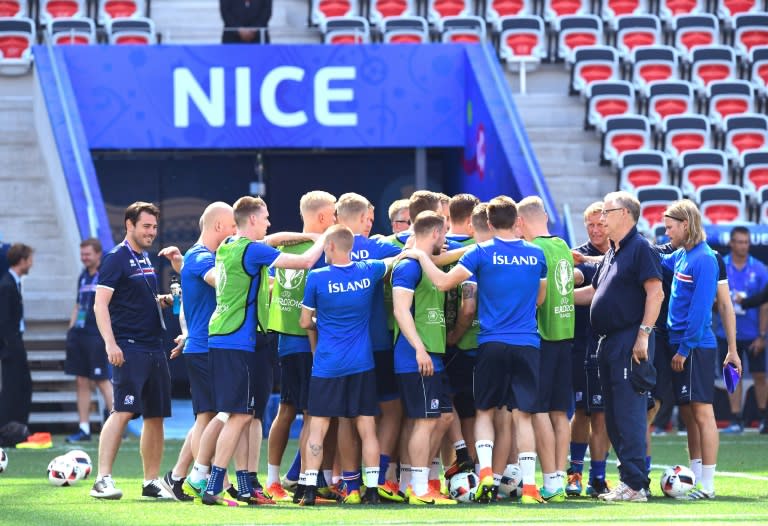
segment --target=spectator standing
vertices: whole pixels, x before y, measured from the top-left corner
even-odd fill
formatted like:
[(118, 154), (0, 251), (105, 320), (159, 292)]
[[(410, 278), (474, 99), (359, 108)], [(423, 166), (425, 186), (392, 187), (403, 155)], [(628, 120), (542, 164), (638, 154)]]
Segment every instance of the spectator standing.
[(224, 25), (222, 37), (222, 43), (270, 43), (268, 26), (272, 13), (272, 0), (220, 0), (220, 10)]

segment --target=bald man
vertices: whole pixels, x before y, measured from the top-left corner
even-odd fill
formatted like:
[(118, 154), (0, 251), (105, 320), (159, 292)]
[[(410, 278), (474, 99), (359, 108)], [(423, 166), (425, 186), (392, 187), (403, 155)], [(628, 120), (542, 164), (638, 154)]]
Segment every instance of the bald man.
[(215, 251), (224, 239), (234, 234), (236, 229), (232, 206), (223, 202), (214, 202), (205, 209), (200, 219), (201, 236), (182, 258), (177, 248), (171, 247), (162, 250), (159, 254), (168, 258), (176, 271), (180, 272), (183, 298), (183, 311), (181, 316), (182, 334), (176, 338), (177, 347), (170, 352), (172, 359), (184, 354), (189, 378), (195, 422), (188, 434), (173, 470), (166, 473), (161, 482), (165, 489), (172, 493), (176, 500), (188, 501), (193, 499), (182, 491), (182, 485), (193, 458), (197, 457), (202, 433), (215, 414), (209, 378), (208, 355), (208, 322), (216, 306), (215, 291)]

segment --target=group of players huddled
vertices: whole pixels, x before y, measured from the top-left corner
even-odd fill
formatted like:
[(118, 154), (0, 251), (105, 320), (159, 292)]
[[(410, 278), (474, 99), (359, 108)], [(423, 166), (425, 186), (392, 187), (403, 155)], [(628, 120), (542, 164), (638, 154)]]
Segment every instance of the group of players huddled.
[[(351, 192), (337, 198), (324, 191), (309, 191), (299, 201), (303, 232), (266, 235), (269, 225), (267, 205), (259, 197), (242, 197), (232, 206), (219, 202), (208, 205), (200, 220), (201, 238), (183, 255), (173, 246), (160, 251), (181, 275), (183, 332), (170, 358), (184, 353), (196, 419), (172, 471), (159, 478), (160, 455), (142, 441), (145, 475), (143, 495), (229, 506), (291, 502), (307, 506), (330, 501), (354, 504), (389, 501), (419, 505), (455, 505), (441, 483), (462, 472), (477, 473), (476, 500), (487, 502), (518, 495), (521, 503), (561, 502), (582, 493), (582, 469), (588, 442), (592, 461), (586, 493), (606, 501), (645, 501), (649, 495), (647, 482), (629, 491), (624, 479), (612, 490), (605, 479), (613, 416), (607, 427), (596, 357), (599, 337), (590, 330), (589, 306), (594, 290), (593, 275), (609, 275), (600, 258), (609, 251), (614, 265), (622, 251), (607, 238), (608, 212), (623, 209), (632, 220), (631, 195), (616, 192), (583, 213), (590, 241), (574, 252), (548, 229), (548, 216), (541, 198), (528, 196), (517, 203), (504, 195), (484, 203), (468, 193), (452, 196), (422, 190), (390, 205), (391, 236), (370, 236), (374, 208), (365, 197)], [(169, 415), (169, 388), (152, 372), (162, 366), (138, 364), (128, 376), (126, 368), (138, 353), (123, 352), (130, 324), (121, 311), (137, 300), (123, 294), (115, 269), (119, 255), (131, 294), (153, 293), (159, 308), (173, 299), (157, 293), (157, 281), (145, 252), (155, 237), (141, 234), (157, 226), (158, 210), (146, 203), (136, 203), (126, 217), (127, 239), (105, 256), (96, 298), (96, 316), (115, 374), (115, 415), (144, 413), (151, 441), (159, 437), (151, 422)], [(263, 487), (256, 474), (261, 443), (261, 420), (272, 388), (269, 338), (276, 333), (280, 369), (280, 407), (269, 433), (267, 479)], [(122, 495), (110, 475), (122, 428), (108, 420), (101, 438), (98, 476), (90, 496), (115, 499)], [(293, 421), (299, 413), (304, 420), (294, 465), (281, 482), (279, 470)], [(713, 498), (714, 463), (707, 458), (704, 486), (693, 498)], [(621, 462), (631, 466), (629, 439), (613, 446)], [(701, 444), (693, 444), (691, 465), (701, 473)], [(155, 308), (146, 302), (142, 307), (157, 325)], [(543, 474), (543, 487), (536, 486), (536, 458)], [(573, 290), (581, 286), (592, 290), (583, 301)], [(629, 356), (654, 361), (652, 354), (641, 355), (636, 346)], [(226, 475), (231, 460), (237, 474), (232, 485)], [(642, 297), (641, 314), (657, 316)], [(577, 410), (572, 425), (566, 417), (575, 400)], [(647, 331), (637, 318), (633, 335)], [(636, 396), (654, 402), (641, 388)], [(109, 323), (116, 334), (103, 335)]]

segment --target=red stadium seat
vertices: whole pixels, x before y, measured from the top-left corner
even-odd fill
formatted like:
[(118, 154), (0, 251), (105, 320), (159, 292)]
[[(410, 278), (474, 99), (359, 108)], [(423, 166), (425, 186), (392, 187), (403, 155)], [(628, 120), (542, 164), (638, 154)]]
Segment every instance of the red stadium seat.
[(739, 160), (739, 166), (743, 183), (745, 189), (757, 203), (768, 203), (768, 201), (759, 198), (761, 193), (768, 187), (768, 151), (749, 151), (742, 154)]
[(519, 16), (502, 18), (500, 23), (499, 52), (501, 59), (506, 62), (508, 69), (519, 70), (521, 66), (531, 69), (535, 68), (547, 54), (547, 43), (544, 23), (541, 18), (534, 16)]
[(664, 119), (662, 123), (663, 138), (662, 143), (663, 150), (672, 160), (674, 164), (678, 164), (680, 156), (685, 152), (708, 148), (710, 144), (710, 127), (706, 118), (700, 115), (689, 114), (671, 116)]
[(679, 159), (681, 182), (681, 188), (684, 194), (692, 197), (700, 187), (705, 186), (726, 184), (728, 179), (729, 167), (726, 156), (719, 150), (702, 149), (700, 150), (684, 152)]
[(633, 85), (626, 81), (596, 81), (588, 85), (586, 92), (587, 101), (586, 102), (585, 129), (592, 128), (602, 129), (603, 121), (608, 117), (616, 115), (625, 115), (633, 112), (635, 96)]
[[(503, 17), (531, 15), (535, 14), (532, 4), (532, 0), (488, 0), (485, 16), (486, 20), (495, 27), (498, 28), (500, 21)], [(471, 12), (468, 5), (467, 14)]]
[(710, 223), (715, 224), (730, 223), (736, 221), (746, 221), (748, 218), (746, 200), (746, 196), (743, 188), (733, 185), (722, 184), (720, 185), (704, 186), (699, 188), (696, 193), (696, 200), (699, 204), (700, 209), (704, 221)]
[(682, 194), (680, 189), (674, 186), (668, 185), (659, 185), (652, 187), (639, 188), (636, 193), (636, 197), (640, 203), (640, 220), (637, 227), (648, 231), (652, 225), (656, 225), (663, 222), (663, 215), (669, 205), (673, 202), (682, 198)]
[(603, 44), (603, 32), (602, 21), (595, 15), (570, 15), (559, 18), (555, 23), (554, 27), (557, 34), (558, 43), (557, 52), (559, 58), (572, 63), (574, 50), (587, 46), (597, 46)]
[(616, 40), (616, 46), (623, 58), (627, 58), (635, 48), (642, 46), (650, 46), (662, 43), (661, 28), (660, 23), (658, 18), (652, 15), (632, 15), (619, 17), (617, 21)]
[(312, 0), (311, 20), (313, 24), (322, 26), (327, 19), (339, 17), (352, 16), (357, 14), (356, 7), (357, 3), (352, 0)]
[(642, 46), (634, 49), (631, 56), (632, 70), (632, 81), (639, 92), (647, 96), (647, 92), (649, 85), (653, 82), (679, 79), (679, 72), (677, 60), (677, 53), (674, 48), (667, 46)]
[(553, 22), (560, 19), (565, 16), (582, 15), (586, 15), (590, 13), (590, 2), (587, 0), (544, 0), (544, 20), (548, 22)]
[(735, 27), (734, 40), (735, 48), (741, 57), (747, 57), (752, 49), (759, 46), (768, 46), (768, 14), (738, 14), (734, 20)]
[(418, 13), (415, 0), (372, 0), (370, 8), (370, 19), (372, 23), (379, 25), (388, 18), (395, 17), (407, 17), (416, 16)]
[[(462, 17), (472, 15), (472, 11), (471, 0), (428, 0), (427, 14), (427, 18), (430, 23), (438, 24), (440, 20), (446, 17)], [(509, 3), (514, 3), (521, 2), (521, 0), (510, 0)]]
[(626, 15), (640, 15), (648, 13), (647, 0), (602, 0), (600, 12), (603, 19), (613, 31), (617, 28), (618, 17)]
[(749, 77), (752, 83), (764, 99), (768, 93), (768, 46), (753, 47), (749, 55), (747, 63)]
[(352, 16), (327, 18), (325, 23), (321, 25), (321, 29), (324, 33), (324, 43), (341, 45), (350, 44), (360, 44), (371, 43), (369, 22), (364, 17)]
[(672, 21), (674, 25), (674, 47), (680, 52), (682, 57), (685, 62), (691, 62), (693, 49), (704, 46), (712, 46), (717, 45), (720, 33), (718, 21), (714, 15), (704, 13), (697, 15), (687, 15), (681, 16)]
[(571, 94), (583, 93), (591, 82), (606, 80), (616, 80), (620, 79), (618, 54), (614, 48), (606, 46), (586, 46), (575, 50), (573, 54), (573, 66), (570, 73), (570, 86), (569, 90)]
[(659, 15), (662, 20), (667, 21), (671, 21), (680, 16), (698, 14), (706, 11), (706, 2), (703, 0), (659, 0)]
[(651, 139), (650, 126), (646, 117), (622, 115), (606, 117), (603, 123), (601, 142), (601, 164), (616, 163), (621, 154), (630, 151), (651, 148)]
[(106, 27), (107, 35), (109, 44), (124, 45), (146, 45), (155, 44), (157, 40), (154, 23), (151, 19), (145, 18), (130, 18), (128, 19), (118, 19), (109, 21)]
[(761, 149), (768, 150), (768, 117), (758, 114), (745, 114), (743, 115), (733, 115), (726, 118), (724, 122), (725, 137), (724, 138), (724, 150), (733, 160), (737, 160), (741, 155), (748, 151)]
[(40, 21), (42, 25), (47, 25), (52, 20), (62, 18), (77, 18), (86, 17), (87, 9), (84, 1), (78, 0), (40, 0)]
[(54, 44), (59, 45), (87, 45), (96, 43), (96, 31), (94, 23), (90, 18), (59, 18), (51, 21), (48, 27), (48, 33)]
[(698, 91), (703, 92), (712, 82), (719, 81), (723, 81), (736, 78), (736, 60), (734, 52), (732, 48), (725, 46), (710, 46), (708, 47), (699, 47), (694, 49), (691, 56), (692, 60), (690, 74), (691, 80)]
[(5, 18), (22, 17), (26, 16), (26, 0), (0, 0), (0, 17)]
[(410, 16), (412, 17), (391, 17), (384, 19), (382, 26), (383, 42), (388, 43), (404, 44), (413, 43), (429, 43), (428, 25), (425, 19), (421, 17)]
[(717, 12), (718, 18), (723, 21), (728, 28), (733, 27), (734, 19), (738, 14), (756, 12), (761, 11), (762, 3), (758, 0), (719, 0), (717, 3)]
[(695, 112), (694, 101), (694, 92), (693, 88), (689, 83), (681, 81), (664, 81), (652, 83), (649, 88), (649, 93), (647, 106), (648, 110), (648, 115), (651, 123), (654, 127), (660, 124), (666, 117), (671, 116)]
[(22, 75), (28, 72), (32, 63), (32, 46), (35, 42), (35, 24), (30, 18), (0, 18), (0, 75)]
[(752, 86), (748, 81), (737, 80), (735, 81), (716, 81), (709, 84), (707, 88), (707, 94), (708, 114), (713, 124), (720, 129), (724, 128), (724, 121), (727, 116), (743, 114), (754, 111), (754, 90)]
[(668, 184), (668, 171), (666, 157), (660, 152), (652, 150), (640, 150), (622, 153), (618, 161), (619, 189), (633, 193), (642, 188)]
[(146, 13), (144, 0), (99, 0), (98, 17), (99, 24), (105, 25), (110, 21), (115, 19), (130, 18), (136, 18), (140, 19), (144, 18)]
[(441, 41), (445, 43), (479, 43), (486, 40), (486, 23), (482, 18), (475, 16), (448, 16), (440, 19), (437, 27), (441, 34)]

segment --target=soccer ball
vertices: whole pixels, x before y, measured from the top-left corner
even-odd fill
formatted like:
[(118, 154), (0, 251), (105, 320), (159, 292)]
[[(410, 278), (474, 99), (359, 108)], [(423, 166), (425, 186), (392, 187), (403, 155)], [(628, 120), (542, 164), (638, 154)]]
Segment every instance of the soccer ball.
[(451, 498), (459, 502), (469, 502), (474, 500), (479, 482), (479, 480), (476, 474), (472, 472), (461, 472), (451, 477), (449, 485), (449, 491)]
[(8, 463), (8, 457), (4, 449), (0, 448), (0, 473), (2, 473), (7, 469)]
[(55, 458), (48, 464), (48, 479), (51, 485), (56, 486), (71, 486), (81, 479), (80, 468), (78, 462), (70, 457), (63, 455)]
[(499, 495), (503, 497), (512, 498), (520, 497), (522, 494), (522, 474), (520, 468), (517, 466), (508, 466), (505, 470), (503, 474), (499, 488)]
[(92, 470), (92, 465), (91, 460), (88, 454), (81, 450), (72, 450), (67, 452), (65, 456), (73, 460), (77, 463), (79, 468), (78, 471), (80, 478), (86, 479), (90, 474)]
[(695, 486), (695, 478), (694, 474), (688, 467), (678, 465), (665, 469), (660, 481), (661, 491), (667, 496), (673, 498), (681, 498), (688, 494)]

